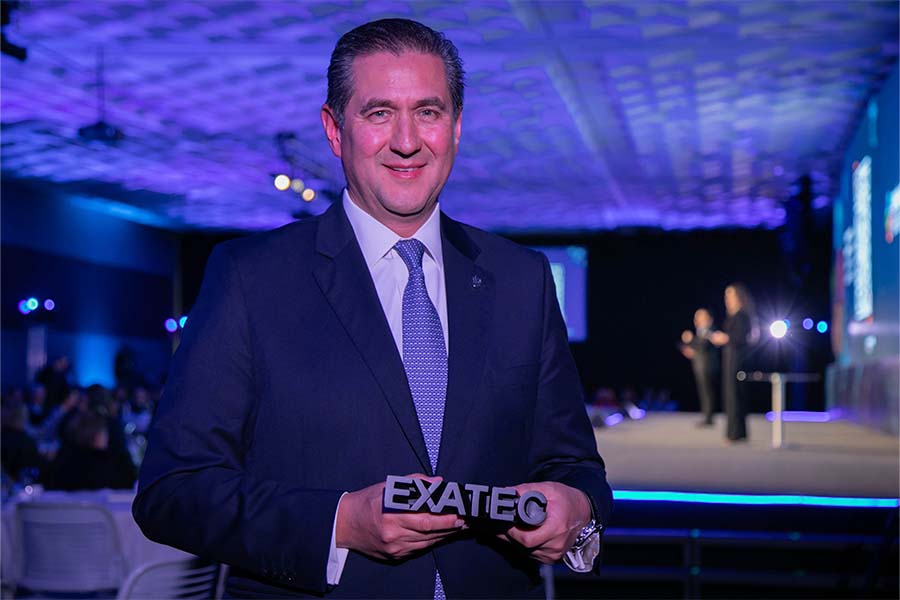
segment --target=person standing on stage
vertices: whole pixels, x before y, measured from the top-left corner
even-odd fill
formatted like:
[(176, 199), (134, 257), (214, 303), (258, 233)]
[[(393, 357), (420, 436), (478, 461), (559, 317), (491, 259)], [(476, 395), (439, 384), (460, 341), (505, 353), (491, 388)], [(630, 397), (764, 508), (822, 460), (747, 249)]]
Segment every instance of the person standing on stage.
[(695, 311), (694, 318), (695, 333), (685, 329), (681, 337), (683, 344), (681, 348), (682, 354), (690, 360), (695, 380), (702, 413), (704, 417), (697, 425), (707, 427), (713, 425), (713, 417), (717, 400), (714, 382), (719, 368), (718, 349), (710, 340), (713, 324), (713, 319), (710, 312), (704, 308), (700, 308)]
[(744, 284), (734, 283), (726, 287), (724, 295), (727, 317), (723, 325), (723, 330), (715, 332), (709, 337), (713, 344), (722, 348), (723, 402), (727, 418), (726, 437), (726, 444), (747, 440), (746, 416), (748, 409), (747, 391), (745, 385), (738, 385), (737, 373), (746, 369), (746, 361), (750, 348), (758, 336), (757, 322), (753, 300)]
[[(200, 294), (191, 312), (153, 421), (132, 512), (148, 538), (231, 565), (225, 591), (229, 597), (455, 598), (528, 598), (540, 584), (539, 564), (563, 561), (576, 572), (596, 569), (601, 534), (612, 510), (612, 495), (586, 410), (546, 256), (450, 219), (438, 207), (438, 198), (450, 174), (459, 145), (463, 110), (463, 71), (456, 47), (443, 35), (414, 20), (386, 19), (361, 25), (339, 39), (328, 70), (328, 97), (320, 115), (331, 151), (340, 159), (348, 187), (323, 215), (218, 246), (210, 257)], [(469, 515), (384, 512), (385, 477), (410, 474), (468, 484), (517, 487), (517, 492), (538, 491), (547, 498), (546, 520), (536, 528), (515, 525), (499, 530)]]

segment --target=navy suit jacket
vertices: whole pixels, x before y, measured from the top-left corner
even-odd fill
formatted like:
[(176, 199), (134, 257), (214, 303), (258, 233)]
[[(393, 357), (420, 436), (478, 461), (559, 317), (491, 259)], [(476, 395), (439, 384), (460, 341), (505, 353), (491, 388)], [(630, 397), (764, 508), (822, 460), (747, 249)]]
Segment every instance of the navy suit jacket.
[[(356, 238), (339, 202), (321, 217), (219, 245), (210, 258), (199, 297), (189, 316), (150, 434), (133, 513), (148, 538), (232, 565), (227, 591), (236, 595), (359, 597), (431, 597), (436, 566), (448, 597), (520, 597), (535, 589), (538, 565), (521, 550), (474, 527), (418, 556), (400, 561), (383, 561), (350, 551), (339, 587), (326, 585), (326, 567), (336, 507), (341, 494), (383, 481), (388, 474), (432, 473), (402, 363)], [(451, 481), (509, 486), (530, 481), (558, 481), (587, 492), (598, 518), (605, 524), (611, 510), (611, 493), (582, 401), (582, 394), (546, 259), (540, 254), (442, 216), (441, 224), (449, 329), (449, 374), (438, 474)]]

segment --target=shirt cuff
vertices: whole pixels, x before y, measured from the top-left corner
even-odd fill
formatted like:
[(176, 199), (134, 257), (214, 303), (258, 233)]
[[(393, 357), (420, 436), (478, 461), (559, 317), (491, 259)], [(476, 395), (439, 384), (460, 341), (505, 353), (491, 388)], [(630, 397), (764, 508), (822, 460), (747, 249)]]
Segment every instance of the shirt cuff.
[(340, 503), (347, 492), (345, 492), (339, 501), (336, 509), (333, 524), (329, 555), (327, 563), (326, 580), (328, 585), (335, 586), (339, 585), (341, 577), (349, 551), (348, 549), (336, 547), (336, 524)]

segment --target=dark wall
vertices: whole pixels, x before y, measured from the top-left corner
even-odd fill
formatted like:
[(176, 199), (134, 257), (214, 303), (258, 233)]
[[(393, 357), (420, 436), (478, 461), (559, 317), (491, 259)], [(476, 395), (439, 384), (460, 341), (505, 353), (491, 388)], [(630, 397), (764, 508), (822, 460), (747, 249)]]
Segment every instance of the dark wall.
[[(138, 368), (154, 382), (165, 372), (172, 345), (164, 329), (164, 320), (172, 314), (172, 276), (177, 265), (177, 234), (127, 221), (106, 211), (106, 200), (73, 195), (60, 186), (47, 182), (2, 178), (2, 238), (0, 278), (2, 289), (2, 382), (5, 387), (29, 384), (26, 362), (29, 329), (46, 325), (46, 358), (65, 354), (71, 358), (73, 383), (113, 385), (113, 356), (126, 344), (134, 354)], [(24, 316), (16, 308), (21, 298), (54, 299), (57, 308), (52, 312), (40, 311)]]
[[(681, 409), (699, 410), (689, 363), (678, 350), (681, 331), (692, 328), (693, 312), (699, 307), (709, 307), (719, 327), (725, 318), (723, 291), (730, 282), (744, 282), (755, 297), (763, 338), (752, 361), (755, 369), (822, 372), (830, 357), (828, 336), (801, 330), (800, 321), (805, 317), (828, 320), (829, 303), (827, 275), (796, 282), (783, 251), (783, 231), (753, 230), (674, 232), (641, 230), (581, 236), (514, 236), (515, 241), (529, 245), (566, 244), (585, 244), (589, 250), (588, 320), (589, 340), (572, 346), (587, 394), (605, 386), (620, 391), (625, 388), (668, 390)], [(800, 388), (789, 390), (793, 408), (820, 409), (824, 407), (820, 385), (811, 385), (805, 395)], [(792, 319), (791, 337), (776, 343), (767, 333), (770, 321), (786, 317)], [(760, 411), (768, 405), (769, 387), (754, 384), (753, 408)], [(828, 263), (827, 239), (821, 247), (821, 260)]]
[[(4, 299), (0, 316), (3, 328), (24, 328), (35, 322), (44, 322), (57, 330), (71, 333), (80, 331), (111, 336), (160, 338), (165, 319), (171, 316), (172, 285), (170, 277), (128, 269), (108, 266), (3, 244), (2, 251), (3, 268), (0, 277)], [(32, 295), (41, 298), (53, 298), (58, 306), (51, 312), (41, 311), (26, 316), (19, 313), (16, 301)]]
[[(828, 335), (805, 332), (798, 326), (803, 317), (829, 320), (827, 269), (813, 269), (817, 277), (797, 280), (790, 260), (783, 251), (784, 231), (753, 230), (674, 232), (638, 230), (574, 236), (506, 236), (525, 245), (585, 245), (588, 249), (588, 340), (571, 346), (588, 396), (600, 387), (667, 390), (683, 410), (699, 409), (689, 363), (677, 350), (682, 330), (692, 327), (693, 312), (699, 306), (709, 307), (720, 325), (724, 318), (723, 291), (733, 281), (743, 281), (756, 297), (764, 337), (755, 358), (755, 366), (762, 369), (821, 371), (830, 359)], [(228, 237), (187, 236), (182, 245), (182, 268), (185, 310), (189, 309), (197, 294), (205, 263), (212, 246)], [(825, 406), (819, 384), (788, 391), (791, 409), (821, 409)], [(772, 319), (790, 317), (794, 324), (790, 338), (776, 343), (768, 337), (767, 328)], [(827, 265), (830, 246), (825, 227), (818, 229), (812, 247)], [(769, 387), (754, 383), (754, 410), (763, 410), (768, 405)]]

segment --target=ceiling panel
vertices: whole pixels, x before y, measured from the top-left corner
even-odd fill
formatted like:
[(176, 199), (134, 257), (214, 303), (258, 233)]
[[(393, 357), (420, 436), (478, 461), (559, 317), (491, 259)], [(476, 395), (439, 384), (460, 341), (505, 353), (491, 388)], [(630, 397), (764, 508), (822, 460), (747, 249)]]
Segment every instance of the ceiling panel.
[[(11, 41), (29, 49), (24, 63), (3, 55), (0, 102), (3, 177), (43, 179), (90, 207), (176, 229), (266, 229), (291, 221), (298, 210), (317, 215), (344, 186), (340, 166), (327, 147), (319, 119), (329, 55), (339, 35), (369, 19), (393, 16), (411, 17), (443, 31), (458, 45), (468, 73), (461, 152), (441, 202), (449, 214), (484, 228), (506, 231), (579, 231), (641, 226), (675, 229), (780, 226), (791, 182), (811, 173), (820, 205), (835, 193), (842, 150), (867, 101), (897, 60), (898, 10), (897, 2), (769, 1), (610, 2), (590, 1), (367, 2), (106, 0), (102, 2), (23, 1), (6, 32)], [(77, 130), (98, 120), (97, 71), (102, 51), (106, 121), (125, 133), (115, 144), (83, 141)], [(272, 187), (273, 174), (290, 171), (320, 193), (310, 204)]]

